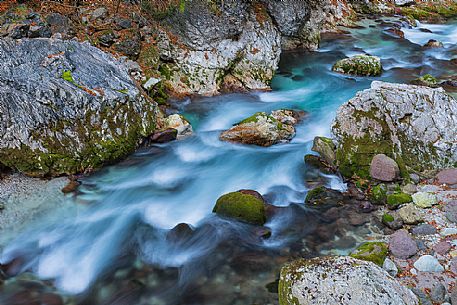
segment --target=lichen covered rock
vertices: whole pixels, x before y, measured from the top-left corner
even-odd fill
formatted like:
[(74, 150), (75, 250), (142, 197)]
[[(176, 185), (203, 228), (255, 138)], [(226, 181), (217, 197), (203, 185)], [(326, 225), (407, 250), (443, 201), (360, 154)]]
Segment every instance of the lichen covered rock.
[(354, 304), (374, 304), (385, 305), (390, 304), (407, 305), (419, 304), (416, 296), (407, 288), (402, 285), (381, 268), (372, 263), (350, 257), (324, 257), (306, 260), (300, 259), (285, 265), (281, 270), (279, 286), (279, 305), (316, 305), (339, 304), (345, 305)]
[(0, 149), (0, 162), (7, 166), (35, 176), (71, 174), (97, 167), (125, 156), (135, 149), (142, 138), (152, 133), (155, 127), (156, 113), (156, 105), (142, 96), (129, 76), (127, 68), (113, 57), (86, 43), (49, 39), (11, 40), (0, 40)]
[(213, 212), (219, 215), (226, 217), (233, 218), (256, 225), (262, 225), (265, 223), (266, 219), (265, 209), (263, 200), (259, 199), (258, 197), (243, 190), (241, 191), (229, 193), (222, 196), (218, 199), (214, 208), (213, 207)]
[(294, 126), (298, 121), (298, 117), (294, 111), (290, 110), (278, 110), (268, 114), (264, 112), (259, 112), (243, 120), (228, 130), (221, 133), (220, 138), (223, 141), (233, 142), (247, 144), (252, 144), (260, 146), (270, 146), (282, 142), (290, 141), (295, 135), (295, 130)]
[(408, 177), (409, 170), (420, 172), (430, 169), (452, 167), (457, 161), (457, 101), (445, 93), (441, 87), (435, 89), (410, 85), (386, 83), (374, 81), (369, 89), (360, 92), (353, 98), (339, 108), (332, 129), (337, 142), (337, 164), (342, 174), (347, 177), (356, 176), (369, 178), (369, 168), (372, 158), (378, 154), (384, 154), (395, 160), (399, 166), (402, 177)]
[(340, 60), (333, 65), (332, 70), (336, 72), (346, 74), (364, 76), (377, 76), (381, 75), (382, 71), (382, 67), (380, 58), (375, 56), (363, 55), (356, 55), (351, 57)]

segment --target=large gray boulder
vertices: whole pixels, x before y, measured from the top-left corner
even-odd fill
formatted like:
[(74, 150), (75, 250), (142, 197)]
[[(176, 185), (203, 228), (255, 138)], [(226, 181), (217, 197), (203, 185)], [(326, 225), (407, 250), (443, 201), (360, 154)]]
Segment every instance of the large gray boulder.
[(433, 88), (410, 85), (389, 83), (374, 81), (369, 89), (358, 92), (356, 96), (340, 107), (332, 127), (332, 131), (338, 143), (337, 148), (337, 162), (342, 175), (349, 177), (355, 174), (360, 177), (369, 177), (369, 168), (374, 156), (378, 154), (384, 154), (394, 159), (400, 168), (402, 176), (406, 176), (409, 170), (421, 172), (432, 169), (445, 168), (454, 166), (457, 162), (457, 101), (446, 93), (442, 88)]
[(310, 259), (300, 259), (286, 265), (281, 270), (279, 286), (279, 305), (325, 305), (330, 304), (353, 305), (375, 304), (382, 305), (394, 304), (399, 305), (406, 305), (419, 304), (416, 296), (408, 289), (393, 278), (384, 270), (373, 263), (349, 257), (343, 256), (339, 257), (326, 257)]
[(155, 128), (156, 104), (145, 99), (130, 78), (126, 67), (112, 56), (86, 43), (48, 39), (32, 39), (16, 40), (2, 39), (0, 46), (0, 163), (31, 175), (36, 176), (71, 174), (93, 168), (125, 156), (133, 151), (142, 137), (151, 134)]
[(281, 50), (299, 47), (314, 49), (318, 47), (320, 32), (326, 27), (331, 27), (348, 17), (352, 12), (348, 4), (344, 2), (326, 0), (322, 1), (310, 0), (298, 1), (288, 0), (284, 1), (266, 0), (261, 1), (239, 0), (210, 1), (202, 0), (189, 0), (179, 9), (173, 10), (163, 22), (164, 28), (158, 31), (156, 46), (140, 55), (140, 61), (156, 67), (160, 74), (155, 76), (160, 77), (175, 94), (182, 95), (196, 94), (213, 95), (225, 90), (258, 90), (269, 89), (270, 82), (278, 66)]

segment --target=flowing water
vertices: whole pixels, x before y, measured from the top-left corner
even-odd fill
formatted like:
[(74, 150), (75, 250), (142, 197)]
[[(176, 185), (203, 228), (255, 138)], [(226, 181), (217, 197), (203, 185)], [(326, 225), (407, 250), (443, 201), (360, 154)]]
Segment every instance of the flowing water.
[[(399, 20), (386, 18), (382, 20), (365, 20), (360, 22), (360, 28), (350, 29), (350, 34), (325, 37), (318, 52), (291, 52), (283, 54), (278, 72), (272, 83), (273, 92), (225, 95), (209, 98), (197, 98), (175, 104), (177, 109), (191, 121), (195, 134), (185, 139), (143, 149), (118, 165), (108, 167), (83, 180), (77, 195), (67, 197), (65, 206), (37, 222), (6, 245), (0, 259), (2, 263), (15, 262), (14, 273), (31, 272), (43, 280), (51, 280), (62, 294), (80, 304), (277, 304), (276, 281), (281, 264), (295, 257), (308, 257), (331, 253), (346, 253), (373, 231), (370, 227), (354, 215), (360, 215), (358, 207), (349, 204), (342, 207), (320, 208), (308, 207), (303, 204), (308, 189), (314, 185), (323, 184), (340, 191), (347, 187), (339, 177), (319, 173), (303, 164), (303, 156), (309, 152), (315, 135), (329, 135), (332, 120), (338, 107), (376, 79), (392, 82), (407, 82), (427, 73), (437, 76), (455, 74), (456, 67), (449, 60), (457, 56), (457, 24), (440, 25), (419, 24), (416, 28), (403, 28), (406, 39), (397, 39), (384, 30)], [(299, 109), (310, 114), (297, 128), (297, 135), (290, 143), (267, 148), (224, 143), (217, 139), (221, 131), (258, 111), (269, 111), (282, 108)], [(271, 205), (266, 226), (273, 232), (271, 238), (262, 238), (263, 229), (217, 217), (211, 212), (219, 195), (240, 189), (253, 189), (259, 191)], [(385, 71), (380, 78), (350, 77), (331, 72), (331, 66), (338, 59), (361, 53), (367, 53), (381, 57)], [(12, 286), (0, 293), (0, 304), (11, 302), (17, 289)], [(442, 41), (446, 48), (425, 50), (420, 46), (432, 38)], [(432, 33), (420, 29), (430, 29)]]

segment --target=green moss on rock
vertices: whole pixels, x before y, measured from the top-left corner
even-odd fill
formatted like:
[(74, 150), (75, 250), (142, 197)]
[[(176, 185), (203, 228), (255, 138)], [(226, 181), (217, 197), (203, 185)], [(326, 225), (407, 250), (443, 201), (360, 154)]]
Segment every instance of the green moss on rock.
[(396, 193), (387, 195), (387, 204), (391, 207), (396, 207), (402, 204), (408, 203), (413, 201), (411, 195), (404, 193), (400, 192), (402, 193)]
[(264, 203), (263, 201), (253, 196), (248, 194), (244, 194), (240, 192), (234, 192), (223, 195), (217, 201), (213, 211), (215, 213), (222, 216), (233, 218), (249, 223), (256, 225), (263, 225), (266, 221), (266, 217)]
[(385, 184), (380, 184), (373, 186), (370, 191), (369, 196), (371, 201), (376, 204), (385, 204), (387, 199), (387, 188)]
[(382, 217), (383, 224), (384, 223), (389, 223), (394, 221), (396, 219), (393, 216), (387, 213), (384, 213)]
[(321, 186), (320, 186), (313, 189), (309, 190), (305, 199), (305, 203), (309, 203), (315, 199), (319, 197), (323, 194), (324, 194), (326, 190), (325, 187)]
[(379, 266), (383, 266), (382, 265), (387, 255), (388, 251), (388, 247), (386, 243), (380, 242), (366, 242), (358, 247), (354, 252), (349, 255), (354, 258), (373, 262)]
[[(35, 131), (31, 136), (34, 141), (41, 143), (44, 149), (33, 149), (24, 145), (19, 148), (1, 149), (0, 154), (1, 163), (9, 167), (14, 168), (31, 176), (54, 176), (74, 174), (97, 168), (105, 164), (113, 162), (122, 158), (133, 152), (137, 146), (140, 139), (151, 134), (155, 128), (156, 114), (153, 105), (144, 104), (140, 112), (133, 101), (129, 101), (114, 108), (107, 107), (98, 112), (87, 111), (85, 118), (71, 120), (62, 120), (54, 122)], [(72, 130), (76, 136), (69, 136), (66, 130)]]

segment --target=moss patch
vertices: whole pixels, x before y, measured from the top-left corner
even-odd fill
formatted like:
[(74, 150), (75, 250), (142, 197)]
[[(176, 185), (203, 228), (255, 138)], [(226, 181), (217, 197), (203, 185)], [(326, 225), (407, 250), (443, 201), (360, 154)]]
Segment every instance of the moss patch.
[(318, 198), (323, 194), (324, 194), (326, 190), (322, 185), (311, 190), (309, 190), (305, 199), (305, 203), (310, 203), (314, 199)]
[(373, 262), (379, 266), (383, 266), (382, 265), (387, 255), (388, 251), (388, 247), (386, 243), (380, 242), (366, 242), (358, 247), (350, 256), (354, 258)]
[(266, 218), (265, 209), (263, 201), (251, 195), (238, 192), (234, 192), (223, 195), (217, 201), (213, 211), (215, 213), (222, 216), (233, 218), (249, 223), (256, 225), (262, 225), (266, 222)]
[(389, 223), (394, 221), (395, 220), (393, 216), (387, 213), (384, 213), (382, 217), (382, 221), (385, 223)]
[(404, 193), (393, 193), (395, 194), (391, 194), (387, 195), (387, 204), (391, 207), (396, 207), (402, 204), (412, 202), (412, 198), (411, 195)]
[(376, 204), (385, 204), (387, 199), (387, 188), (385, 184), (379, 184), (377, 185), (372, 187), (369, 193), (369, 197), (372, 202)]

